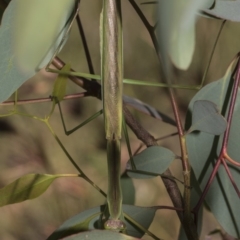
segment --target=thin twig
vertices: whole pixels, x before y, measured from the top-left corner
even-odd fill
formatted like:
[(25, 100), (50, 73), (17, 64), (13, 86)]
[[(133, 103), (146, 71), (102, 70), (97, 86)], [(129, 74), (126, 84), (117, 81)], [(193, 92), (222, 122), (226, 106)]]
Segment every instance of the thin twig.
[(89, 72), (92, 74), (94, 74), (94, 70), (91, 58), (90, 53), (86, 39), (85, 35), (81, 21), (79, 14), (78, 14), (76, 18), (77, 23), (80, 35), (82, 40), (83, 46), (84, 52), (85, 50), (86, 59), (88, 64)]
[[(182, 125), (180, 118), (178, 109), (176, 101), (174, 95), (173, 91), (170, 87), (169, 90), (170, 98), (175, 118), (179, 135), (179, 138), (181, 150), (183, 171), (184, 181), (184, 192), (182, 205), (184, 205), (184, 210), (183, 215), (179, 216), (180, 220), (182, 223), (188, 239), (197, 240), (198, 238), (197, 230), (191, 215), (190, 200), (191, 190), (186, 186), (190, 186), (190, 172), (191, 170), (188, 158), (186, 142)], [(139, 16), (148, 31), (153, 43), (156, 52), (161, 64), (162, 62), (158, 47), (158, 42), (154, 30), (155, 30), (148, 22), (146, 18), (134, 0), (129, 0), (135, 10)], [(165, 78), (166, 82), (170, 85), (169, 79)], [(173, 201), (172, 197), (170, 196), (172, 200)], [(182, 198), (181, 199), (182, 202)]]

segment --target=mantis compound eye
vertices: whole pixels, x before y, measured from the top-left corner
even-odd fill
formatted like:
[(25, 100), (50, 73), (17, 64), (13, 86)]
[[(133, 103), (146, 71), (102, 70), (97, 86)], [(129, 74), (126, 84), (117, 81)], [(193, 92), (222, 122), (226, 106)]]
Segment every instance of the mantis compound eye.
[(110, 219), (106, 221), (104, 225), (104, 228), (108, 230), (124, 231), (122, 230), (126, 229), (126, 226), (124, 222), (120, 220), (116, 220)]

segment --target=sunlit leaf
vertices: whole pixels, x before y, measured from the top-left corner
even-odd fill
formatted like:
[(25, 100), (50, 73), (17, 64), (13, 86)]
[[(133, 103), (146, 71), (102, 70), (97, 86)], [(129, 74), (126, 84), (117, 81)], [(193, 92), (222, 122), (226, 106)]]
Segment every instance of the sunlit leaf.
[[(157, 174), (161, 174), (166, 171), (166, 170), (174, 159), (176, 157), (174, 153), (168, 149), (163, 147), (157, 146), (153, 146), (148, 148), (147, 148), (137, 155), (133, 157), (134, 162), (136, 167), (136, 170), (144, 171), (145, 172)], [(134, 172), (127, 172), (128, 176), (134, 178), (149, 178), (156, 177), (156, 175), (151, 175)], [(127, 164), (127, 169), (131, 169), (131, 165), (129, 161)]]
[(1, 189), (0, 190), (0, 207), (3, 206), (10, 204), (17, 203), (27, 200), (33, 199), (39, 196), (45, 192), (54, 180), (60, 177), (64, 177), (66, 175), (62, 174), (57, 175), (39, 174), (30, 174), (23, 176), (11, 183)]
[[(239, 198), (229, 179), (224, 167), (221, 165), (206, 197), (206, 203), (210, 208), (214, 215), (226, 232), (235, 237), (239, 237), (240, 229), (240, 219)], [(213, 169), (217, 157), (220, 152), (222, 141), (222, 136), (218, 137), (213, 135), (202, 132), (194, 133), (187, 134), (186, 139), (190, 162), (202, 190), (203, 190)], [(191, 121), (191, 114), (194, 102), (200, 100), (206, 100), (215, 103), (224, 117), (227, 113), (229, 102), (230, 90), (234, 80), (232, 76), (233, 69), (237, 59), (234, 60), (223, 78), (207, 85), (198, 92), (191, 101), (189, 107), (189, 112), (187, 117), (187, 121)], [(239, 146), (240, 138), (240, 127), (239, 123), (240, 115), (240, 104), (239, 89), (230, 130), (229, 140), (227, 150), (229, 155), (236, 161), (240, 162), (240, 150)], [(234, 166), (229, 166), (231, 173), (234, 178), (236, 183), (240, 183), (240, 178), (239, 169)]]
[(118, 233), (113, 231), (105, 230), (93, 230), (95, 231), (91, 231), (83, 232), (63, 239), (70, 240), (89, 240), (87, 239), (96, 240), (140, 240), (139, 238), (135, 238), (128, 236), (124, 234)]
[(75, 4), (75, 0), (40, 0), (12, 0), (9, 4), (3, 16), (2, 24), (0, 28), (0, 70), (1, 74), (0, 79), (0, 102), (4, 101), (26, 81), (42, 68), (45, 67), (50, 60), (67, 30), (71, 19)]
[(213, 9), (205, 9), (204, 12), (211, 15), (219, 18), (236, 22), (239, 22), (240, 20), (240, 14), (239, 16), (240, 8), (240, 0), (236, 0), (234, 1), (216, 1), (215, 5)]
[(219, 112), (219, 111), (214, 103), (209, 101), (203, 100), (199, 100), (194, 103), (193, 107), (192, 118), (192, 125), (188, 132), (189, 133), (196, 130), (216, 135), (220, 135), (221, 134), (225, 131), (227, 124), (226, 120), (225, 119)]
[[(66, 93), (66, 88), (68, 77), (66, 74), (61, 74), (61, 72), (60, 72), (54, 84), (54, 87), (52, 95), (56, 98), (58, 102), (62, 101)], [(61, 71), (68, 72), (69, 72), (71, 68), (69, 64), (66, 64), (62, 69)]]
[[(84, 231), (89, 230), (102, 229), (103, 225), (100, 219), (100, 214), (105, 210), (105, 204), (85, 211), (69, 219), (65, 222), (55, 231), (51, 234), (47, 240), (53, 240), (60, 239), (64, 237)], [(158, 210), (155, 208), (140, 207), (129, 205), (123, 204), (123, 212), (127, 214), (146, 229), (148, 229), (153, 220), (155, 213)], [(128, 235), (139, 238), (140, 238), (145, 234), (141, 230), (129, 221), (124, 221), (126, 225)]]
[(191, 62), (195, 46), (195, 24), (198, 10), (206, 6), (206, 3), (210, 0), (169, 0), (167, 1), (159, 1), (159, 22), (158, 26), (159, 34), (160, 49), (165, 70), (169, 72), (169, 62), (168, 58), (169, 56), (173, 63), (176, 67), (181, 69), (186, 70), (189, 66)]

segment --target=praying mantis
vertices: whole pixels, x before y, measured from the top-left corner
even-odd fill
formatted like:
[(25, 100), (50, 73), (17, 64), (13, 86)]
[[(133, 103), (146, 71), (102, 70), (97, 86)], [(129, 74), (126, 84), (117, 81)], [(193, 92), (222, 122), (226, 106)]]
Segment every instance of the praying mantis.
[(123, 87), (122, 85), (123, 71), (122, 48), (122, 33), (121, 10), (121, 0), (104, 0), (103, 2), (102, 17), (100, 29), (101, 33), (101, 63), (102, 85), (102, 94), (104, 114), (105, 131), (107, 142), (107, 146), (108, 176), (108, 190), (107, 199), (110, 216), (110, 219), (105, 224), (106, 228), (124, 230), (123, 215), (121, 207), (122, 203), (122, 195), (120, 183), (121, 161), (121, 144), (122, 118), (122, 91)]
[(121, 162), (121, 143), (122, 121), (122, 89), (123, 71), (122, 48), (122, 33), (121, 10), (121, 0), (104, 0), (103, 5), (100, 24), (101, 44), (100, 43), (101, 51), (101, 70), (102, 88), (103, 110), (105, 129), (105, 134), (107, 141), (107, 151), (108, 173), (108, 188), (107, 201), (109, 213), (109, 218), (105, 223), (105, 229), (124, 230), (125, 225), (123, 221), (122, 204), (122, 193), (120, 184)]
[[(105, 134), (107, 142), (108, 179), (108, 186), (107, 203), (109, 212), (109, 216), (105, 223), (105, 228), (121, 231), (125, 228), (123, 220), (122, 203), (122, 196), (120, 182), (121, 142), (123, 116), (122, 113), (122, 86), (123, 82), (135, 84), (169, 87), (179, 87), (178, 85), (158, 84), (153, 84), (141, 81), (127, 79), (123, 79), (122, 32), (121, 0), (103, 0), (103, 5), (100, 28), (101, 40), (100, 49), (101, 47), (101, 76), (90, 74), (59, 71), (53, 70), (49, 68), (51, 61), (47, 66), (47, 71), (57, 72), (61, 74), (82, 76), (94, 79), (101, 80), (102, 84), (102, 89), (103, 111), (105, 127)], [(65, 37), (68, 32), (68, 30), (52, 58), (52, 60), (65, 42)], [(72, 22), (78, 13), (78, 7), (77, 7), (72, 19)], [(182, 86), (182, 88), (187, 88), (190, 86)], [(69, 30), (71, 27), (70, 23)]]
[[(107, 206), (108, 204), (109, 217), (105, 223), (105, 228), (114, 230), (123, 231), (125, 227), (122, 209), (122, 194), (120, 184), (121, 143), (122, 125), (123, 118), (122, 113), (122, 99), (123, 95), (122, 90), (122, 86), (123, 82), (134, 84), (179, 88), (189, 88), (189, 86), (169, 85), (164, 83), (154, 84), (136, 80), (123, 79), (122, 32), (121, 0), (104, 0), (103, 5), (100, 24), (100, 37), (101, 41), (100, 45), (101, 57), (101, 76), (91, 74), (72, 72), (66, 72), (62, 71), (59, 73), (69, 75), (80, 76), (100, 80), (102, 84), (102, 89), (103, 111), (105, 127), (105, 134), (107, 142), (108, 181)], [(55, 72), (55, 71), (49, 68), (50, 63), (47, 67), (48, 70)], [(196, 89), (200, 87), (199, 85)]]

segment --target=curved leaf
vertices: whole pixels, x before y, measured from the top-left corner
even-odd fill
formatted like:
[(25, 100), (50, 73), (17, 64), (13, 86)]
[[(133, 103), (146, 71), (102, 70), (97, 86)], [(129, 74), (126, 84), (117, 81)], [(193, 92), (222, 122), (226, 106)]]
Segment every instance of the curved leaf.
[(197, 10), (205, 7), (209, 0), (170, 0), (166, 1), (159, 1), (159, 27), (160, 49), (164, 65), (164, 69), (168, 71), (169, 67), (168, 58), (169, 54), (174, 65), (178, 68), (185, 70), (188, 68), (192, 60), (193, 55), (195, 46), (195, 25), (197, 14)]
[(204, 10), (202, 10), (206, 13), (219, 18), (236, 22), (239, 22), (240, 20), (240, 14), (239, 16), (240, 8), (240, 0), (236, 0), (234, 1), (216, 1), (215, 6), (213, 9), (209, 10), (210, 9)]
[[(240, 234), (240, 219), (239, 198), (229, 179), (227, 174), (223, 166), (220, 166), (218, 173), (211, 186), (205, 200), (216, 218), (224, 229), (231, 235), (238, 238)], [(202, 132), (197, 133), (190, 133), (186, 138), (187, 145), (190, 162), (202, 190), (203, 190), (213, 169), (216, 160), (221, 148), (222, 136), (218, 137)], [(235, 61), (233, 61), (223, 78), (207, 85), (198, 92), (191, 101), (189, 107), (189, 111), (187, 117), (187, 121), (191, 119), (191, 114), (194, 102), (198, 100), (207, 100), (215, 103), (223, 115), (227, 113), (229, 97), (230, 96), (229, 87), (233, 82), (232, 71)], [(227, 151), (230, 156), (235, 160), (240, 162), (240, 150), (239, 146), (240, 138), (240, 127), (239, 123), (240, 115), (240, 102), (239, 91), (238, 94), (231, 126)], [(229, 168), (236, 183), (240, 183), (240, 178), (239, 169), (236, 167), (231, 165)]]
[(199, 100), (194, 102), (192, 116), (192, 125), (188, 132), (189, 133), (193, 131), (197, 130), (215, 135), (219, 135), (222, 134), (225, 130), (227, 126), (227, 122), (224, 117), (220, 114), (215, 104), (212, 102), (204, 100)]
[(67, 176), (63, 174), (56, 175), (40, 174), (29, 174), (24, 176), (23, 176), (6, 186), (1, 189), (0, 190), (0, 207), (3, 206), (10, 204), (18, 203), (27, 200), (33, 199), (39, 196), (47, 190), (47, 189), (56, 178)]
[[(85, 211), (69, 219), (65, 222), (55, 231), (49, 236), (47, 240), (53, 240), (60, 239), (64, 237), (84, 231), (89, 230), (101, 229), (102, 226), (99, 215), (103, 212), (106, 206), (102, 205)], [(148, 229), (153, 220), (155, 213), (157, 210), (156, 208), (138, 207), (137, 206), (125, 205), (123, 203), (123, 212), (131, 217), (146, 229)], [(124, 221), (126, 225), (128, 235), (135, 237), (140, 238), (145, 234), (142, 231), (129, 221)]]
[(60, 239), (67, 236), (84, 231), (95, 229), (94, 222), (98, 222), (99, 216), (102, 212), (105, 209), (101, 209), (101, 206), (99, 206), (94, 208), (84, 211), (77, 215), (71, 218), (66, 221), (55, 231), (49, 236), (47, 240), (53, 240)]
[(176, 121), (171, 118), (163, 113), (162, 113), (153, 107), (146, 103), (132, 97), (126, 96), (128, 95), (123, 95), (123, 100), (125, 103), (146, 114), (149, 115), (154, 118), (170, 124), (174, 126), (176, 126)]
[[(146, 229), (147, 229), (151, 226), (150, 225), (152, 222), (156, 212), (159, 209), (152, 207), (141, 207), (129, 205), (123, 205), (123, 210), (124, 214), (128, 214), (134, 220)], [(128, 234), (132, 236), (141, 238), (144, 234), (144, 232), (143, 232), (133, 224), (128, 221), (126, 221), (127, 230)]]
[(206, 0), (202, 6), (201, 5), (202, 9), (206, 9), (212, 7), (215, 1), (216, 0)]
[[(161, 174), (166, 171), (166, 170), (174, 159), (176, 157), (174, 153), (168, 149), (163, 147), (157, 146), (151, 146), (153, 147), (149, 147), (144, 150), (139, 154), (133, 157), (133, 160), (135, 164), (136, 168), (136, 170), (142, 171), (150, 173), (153, 173), (154, 175), (139, 173), (132, 172), (132, 171), (127, 173), (129, 177), (136, 178), (151, 178), (156, 177), (156, 174)], [(131, 165), (129, 161), (128, 160), (127, 166), (127, 170), (131, 170)]]
[(3, 16), (2, 24), (0, 28), (0, 70), (1, 74), (0, 79), (0, 102), (4, 101), (26, 81), (47, 64), (50, 60), (62, 39), (69, 25), (75, 4), (75, 0), (50, 0), (52, 1), (46, 0), (12, 0), (9, 4)]
[(63, 239), (70, 240), (85, 240), (89, 239), (94, 240), (140, 240), (139, 238), (135, 238), (128, 236), (124, 234), (118, 233), (113, 231), (105, 230), (96, 230), (92, 231), (89, 231), (80, 233), (70, 237), (65, 238)]

